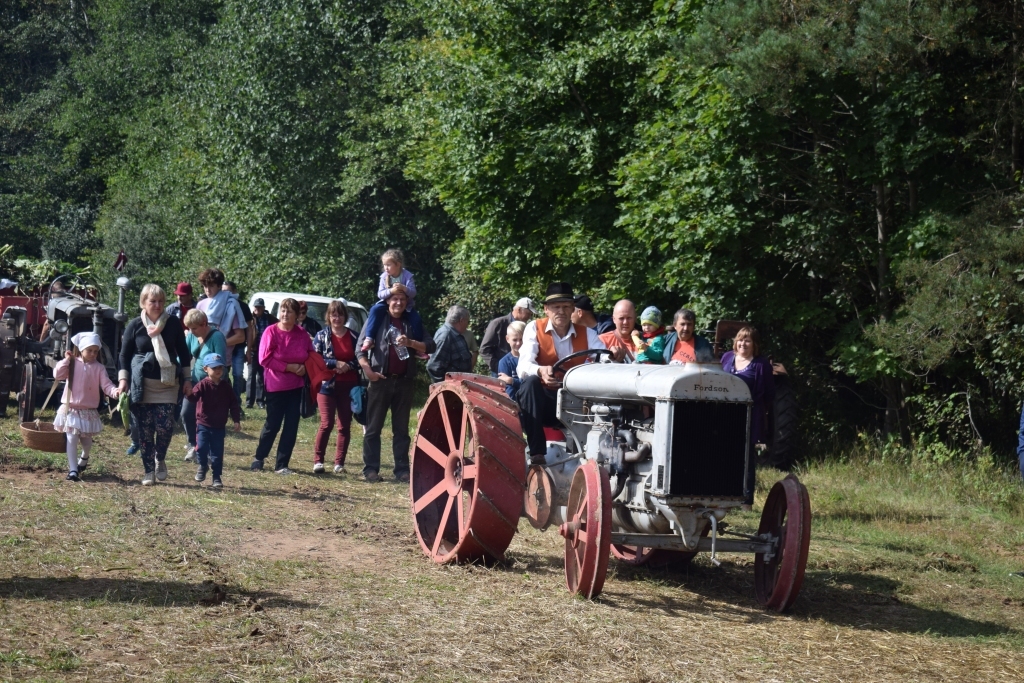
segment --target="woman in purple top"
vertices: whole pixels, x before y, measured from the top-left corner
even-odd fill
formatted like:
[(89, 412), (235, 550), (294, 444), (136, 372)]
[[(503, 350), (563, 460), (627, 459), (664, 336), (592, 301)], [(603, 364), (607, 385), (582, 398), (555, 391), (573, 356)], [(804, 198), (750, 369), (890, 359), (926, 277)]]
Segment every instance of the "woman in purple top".
[(305, 361), (314, 350), (311, 340), (305, 329), (297, 325), (299, 305), (295, 299), (287, 298), (281, 302), (278, 314), (280, 322), (267, 328), (262, 335), (259, 352), (259, 363), (264, 369), (267, 418), (260, 435), (255, 457), (250, 469), (254, 471), (263, 470), (263, 463), (283, 425), (276, 455), (275, 473), (284, 475), (293, 473), (288, 466), (297, 435), (301, 397), (304, 390)]
[[(758, 332), (755, 328), (748, 326), (739, 330), (734, 339), (734, 350), (724, 353), (721, 362), (724, 370), (737, 376), (745, 382), (750, 390), (753, 403), (750, 428), (750, 444), (756, 448), (765, 444), (769, 435), (766, 434), (767, 410), (774, 400), (775, 390), (772, 366), (766, 358), (760, 355), (760, 344)], [(747, 502), (752, 504), (754, 488), (754, 465), (756, 458), (751, 457), (745, 479), (744, 490)], [(756, 451), (752, 451), (750, 456), (755, 456)]]

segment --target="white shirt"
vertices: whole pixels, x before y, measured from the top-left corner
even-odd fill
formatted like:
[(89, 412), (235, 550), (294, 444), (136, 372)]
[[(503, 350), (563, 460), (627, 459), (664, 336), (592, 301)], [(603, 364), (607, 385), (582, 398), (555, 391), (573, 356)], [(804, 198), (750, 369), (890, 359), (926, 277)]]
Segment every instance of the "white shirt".
[[(523, 335), (523, 342), (520, 351), (520, 357), (517, 369), (520, 378), (524, 379), (529, 376), (538, 374), (539, 366), (536, 362), (539, 346), (537, 338), (537, 321), (533, 321), (526, 325)], [(575, 326), (570, 324), (569, 331), (566, 336), (561, 337), (554, 331), (552, 321), (548, 317), (545, 331), (552, 335), (556, 354), (559, 361), (573, 352), (573, 339), (576, 333)], [(596, 331), (591, 328), (587, 328), (587, 349), (605, 349), (606, 345), (601, 341)]]

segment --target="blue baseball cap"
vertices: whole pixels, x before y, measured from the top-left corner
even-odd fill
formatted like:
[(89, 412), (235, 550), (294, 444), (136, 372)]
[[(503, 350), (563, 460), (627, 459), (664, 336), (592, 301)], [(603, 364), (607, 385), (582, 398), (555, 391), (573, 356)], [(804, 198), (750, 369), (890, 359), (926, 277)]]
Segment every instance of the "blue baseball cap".
[(210, 353), (203, 356), (202, 361), (202, 367), (221, 367), (225, 365), (221, 355), (216, 353)]

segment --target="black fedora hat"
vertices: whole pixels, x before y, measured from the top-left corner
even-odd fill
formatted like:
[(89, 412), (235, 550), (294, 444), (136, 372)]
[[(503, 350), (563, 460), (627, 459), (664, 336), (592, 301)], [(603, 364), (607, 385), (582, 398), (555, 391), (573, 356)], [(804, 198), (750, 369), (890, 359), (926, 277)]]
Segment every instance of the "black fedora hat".
[(574, 295), (572, 287), (569, 283), (561, 282), (556, 283), (552, 283), (547, 287), (543, 304), (548, 304), (566, 301), (570, 303), (574, 303)]

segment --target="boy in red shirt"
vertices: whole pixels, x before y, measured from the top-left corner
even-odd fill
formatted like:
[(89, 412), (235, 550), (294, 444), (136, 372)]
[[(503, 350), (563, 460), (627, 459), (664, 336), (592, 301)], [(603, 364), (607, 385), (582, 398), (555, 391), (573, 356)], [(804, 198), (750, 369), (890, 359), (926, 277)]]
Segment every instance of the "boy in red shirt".
[(208, 470), (212, 468), (212, 488), (219, 489), (223, 486), (221, 479), (227, 418), (229, 411), (234, 422), (234, 432), (240, 432), (240, 408), (234, 392), (229, 383), (221, 381), (224, 373), (224, 361), (220, 354), (210, 353), (202, 357), (202, 364), (207, 376), (192, 389), (191, 400), (196, 403), (197, 441), (196, 453), (199, 464), (195, 479), (199, 483), (205, 480)]

